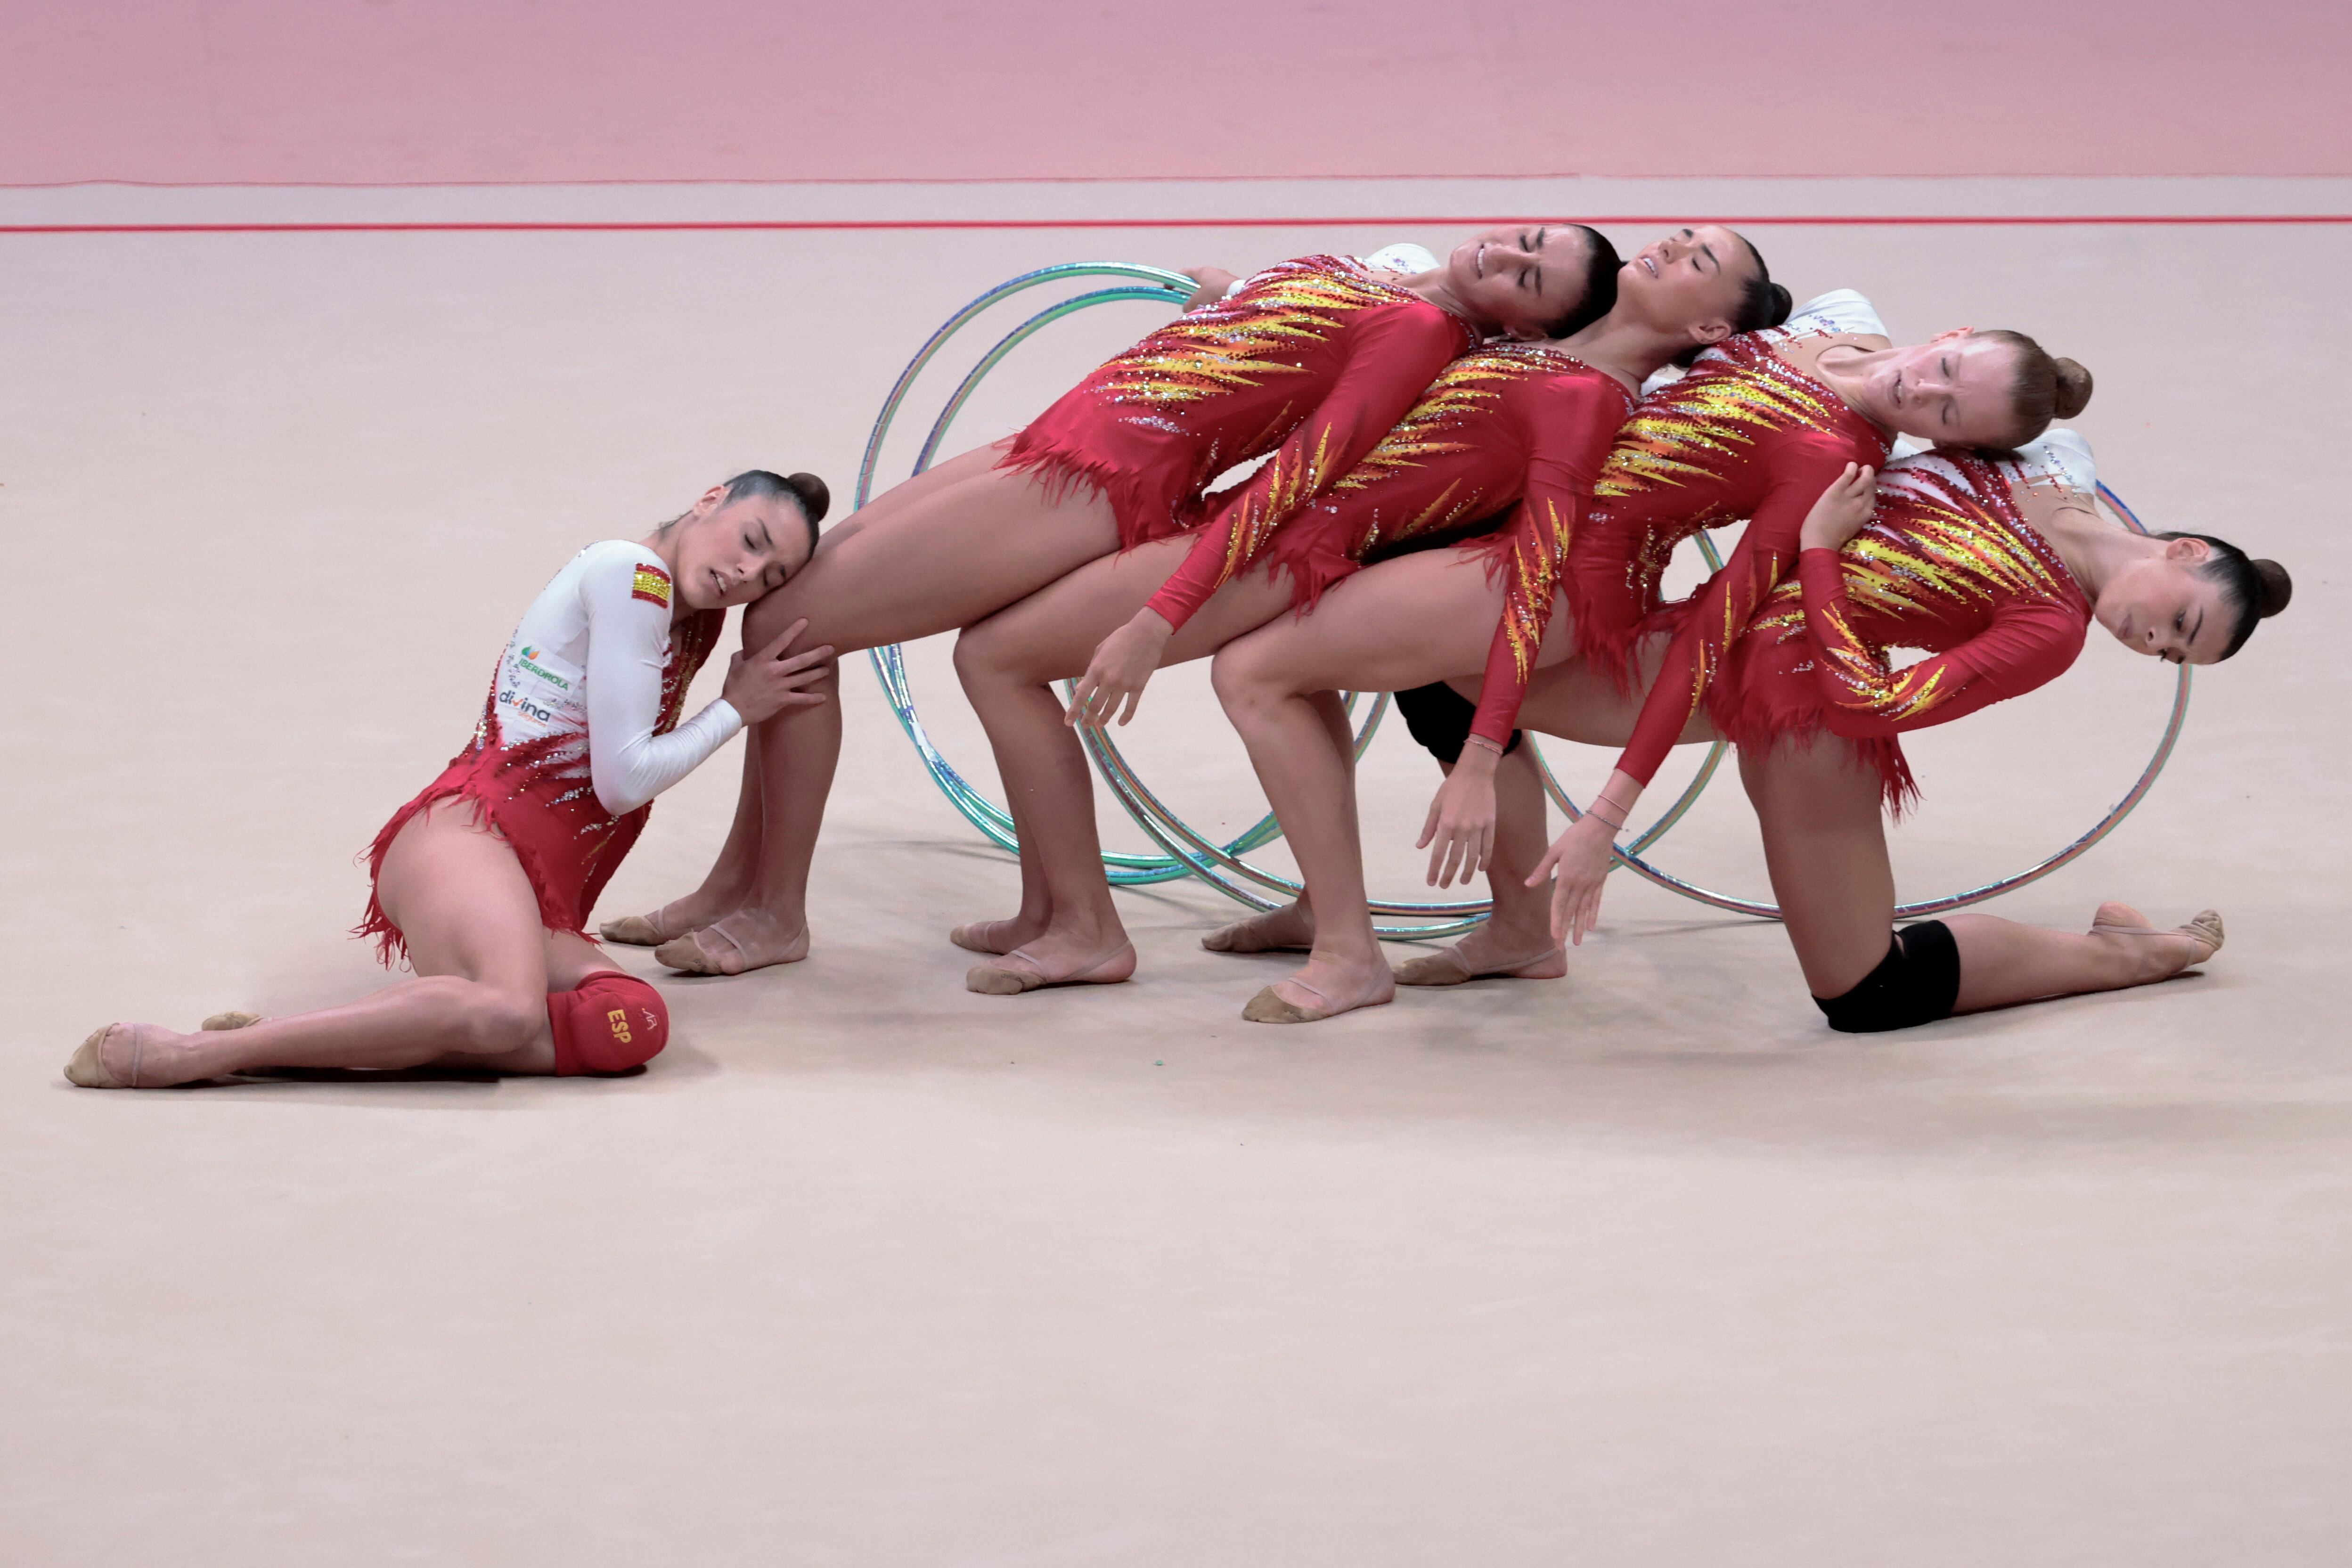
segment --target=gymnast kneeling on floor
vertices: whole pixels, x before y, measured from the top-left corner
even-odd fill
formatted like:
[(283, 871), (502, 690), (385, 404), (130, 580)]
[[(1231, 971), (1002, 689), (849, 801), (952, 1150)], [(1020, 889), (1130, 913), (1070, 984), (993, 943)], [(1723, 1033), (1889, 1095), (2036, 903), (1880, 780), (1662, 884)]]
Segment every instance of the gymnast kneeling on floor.
[(668, 1010), (653, 986), (614, 967), (583, 931), (589, 910), (650, 816), (650, 800), (709, 757), (744, 725), (823, 700), (832, 648), (793, 649), (805, 622), (731, 661), (721, 696), (681, 725), (686, 689), (719, 639), (726, 610), (778, 588), (810, 559), (829, 493), (814, 475), (739, 474), (640, 542), (609, 540), (588, 546), (560, 571), (526, 613), (500, 658), (483, 714), (467, 746), (381, 830), (369, 853), (373, 891), (359, 934), (375, 937), (385, 963), (404, 953), (416, 975), (345, 1005), (275, 1019), (225, 1012), (188, 1035), (146, 1024), (111, 1023), (89, 1036), (65, 1069), (74, 1085), (103, 1089), (162, 1088), (270, 1068), (401, 1069), (436, 1065), (517, 1074), (600, 1074), (632, 1069), (660, 1052), (668, 1038)]

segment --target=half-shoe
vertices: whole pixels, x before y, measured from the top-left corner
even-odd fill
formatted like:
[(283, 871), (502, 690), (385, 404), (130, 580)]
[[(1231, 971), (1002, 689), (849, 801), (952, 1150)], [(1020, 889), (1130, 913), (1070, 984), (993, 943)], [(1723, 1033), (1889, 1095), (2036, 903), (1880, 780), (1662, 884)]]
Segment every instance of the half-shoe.
[[(1036, 959), (1023, 949), (1003, 955), (1001, 963), (973, 966), (967, 973), (967, 989), (975, 993), (994, 995), (1015, 995), (1037, 989), (1066, 985), (1123, 983), (1132, 975), (1134, 955), (1131, 942), (1123, 941), (1090, 957), (1066, 975), (1049, 976)], [(1104, 973), (1118, 967), (1122, 957), (1129, 962), (1120, 973)]]
[(992, 933), (998, 926), (1012, 922), (1002, 921), (969, 922), (953, 928), (949, 935), (952, 944), (967, 951), (1001, 957), (1012, 951), (1000, 945)]
[(1300, 952), (1311, 951), (1311, 942), (1297, 942), (1270, 940), (1263, 933), (1273, 911), (1267, 911), (1235, 921), (1203, 935), (1200, 942), (1205, 951), (1234, 954), (1251, 954), (1272, 952)]
[(133, 1047), (128, 1079), (119, 1079), (103, 1060), (102, 1047), (105, 1039), (116, 1025), (110, 1024), (92, 1032), (79, 1046), (65, 1068), (65, 1077), (77, 1087), (109, 1089), (132, 1089), (137, 1085), (142, 1047), (135, 1028), (132, 1035)]
[(1521, 957), (1475, 968), (1455, 945), (1412, 960), (1393, 970), (1397, 984), (1422, 986), (1450, 986), (1482, 978), (1557, 978), (1560, 976), (1529, 973), (1564, 956), (1564, 947), (1558, 945), (1528, 957)]
[(1244, 1007), (1242, 1016), (1244, 1021), (1271, 1024), (1296, 1024), (1323, 1021), (1347, 1012), (1389, 1003), (1393, 995), (1380, 995), (1378, 983), (1360, 999), (1335, 1005), (1328, 994), (1294, 977), (1286, 983), (1316, 998), (1317, 1005), (1304, 1008), (1281, 996), (1272, 984), (1261, 989)]
[[(753, 963), (747, 950), (726, 930), (724, 916), (719, 921), (660, 943), (654, 954), (656, 961), (683, 973), (726, 977), (737, 975), (757, 968), (798, 962), (805, 958), (809, 950), (809, 934), (805, 925), (778, 957)], [(726, 945), (723, 952), (706, 944), (705, 939), (714, 937)], [(724, 967), (730, 952), (737, 967)]]
[(601, 923), (598, 935), (603, 942), (624, 945), (656, 947), (692, 934), (692, 931), (669, 931), (662, 926), (660, 918), (667, 905), (647, 915), (628, 915)]
[(2225, 941), (2224, 921), (2217, 910), (2209, 909), (2201, 911), (2179, 929), (2198, 941), (2210, 944), (2210, 951), (2194, 963), (2202, 963), (2219, 953)]

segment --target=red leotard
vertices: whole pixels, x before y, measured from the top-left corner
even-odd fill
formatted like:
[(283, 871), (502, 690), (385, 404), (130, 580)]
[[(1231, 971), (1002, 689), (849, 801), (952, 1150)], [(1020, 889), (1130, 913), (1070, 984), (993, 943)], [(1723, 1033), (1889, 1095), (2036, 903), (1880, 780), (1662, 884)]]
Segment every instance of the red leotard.
[(1403, 541), (1461, 530), (1509, 514), (1488, 545), (1496, 566), (1507, 572), (1505, 610), (1491, 647), (1474, 732), (1507, 743), (1551, 612), (1561, 561), (1615, 433), (1633, 406), (1633, 397), (1620, 381), (1554, 347), (1496, 341), (1447, 364), (1412, 410), (1314, 506), (1286, 528), (1266, 552), (1267, 560), (1289, 573), (1307, 603), (1375, 552)]
[[(600, 803), (592, 775), (590, 736), (583, 731), (559, 731), (509, 744), (502, 741), (497, 676), (471, 741), (434, 782), (391, 817), (368, 849), (371, 887), (394, 838), (416, 814), (444, 798), (470, 799), (514, 852), (534, 890), (544, 927), (583, 934), (595, 900), (649, 819), (650, 801), (616, 816)], [(688, 686), (721, 637), (725, 612), (714, 608), (685, 615), (672, 623), (660, 678), (660, 710), (652, 733), (662, 736), (677, 729)], [(372, 892), (365, 916), (352, 934), (376, 938), (380, 958), (387, 964), (405, 952), (405, 941)], [(666, 607), (671, 584), (664, 574), (657, 587)]]
[[(2024, 521), (2011, 488), (2026, 476), (2019, 462), (1940, 450), (1894, 464), (1882, 478), (1873, 521), (1840, 551), (1804, 549), (1794, 581), (1781, 583), (1728, 651), (1707, 702), (1718, 731), (1746, 746), (1822, 730), (1856, 741), (1881, 774), (1891, 810), (1917, 793), (1895, 736), (1958, 718), (2042, 685), (2066, 669), (2081, 651), (2092, 616), (2091, 605), (2053, 549)], [(1899, 669), (1888, 664), (1887, 648), (1925, 648), (1930, 657)]]
[(1580, 652), (1629, 685), (1633, 649), (1657, 604), (1658, 583), (1675, 544), (1701, 529), (1748, 519), (1748, 529), (1725, 566), (1675, 618), (1677, 633), (1618, 767), (1645, 785), (1703, 700), (1725, 650), (1794, 564), (1803, 518), (1849, 462), (1881, 466), (1889, 449), (1888, 437), (1820, 383), (1780, 360), (1773, 346), (1822, 330), (1792, 325), (1735, 337), (1709, 350), (1685, 376), (1643, 399), (1609, 454), (1588, 521), (1572, 547), (1570, 577)]
[(1124, 549), (1198, 526), (1208, 514), (1202, 494), (1220, 473), (1266, 454), (1305, 426), (1314, 434), (1288, 447), (1232, 502), (1258, 495), (1251, 518), (1261, 531), (1314, 496), (1328, 475), (1307, 477), (1317, 461), (1343, 470), (1402, 413), (1444, 363), (1477, 342), (1468, 323), (1343, 258), (1318, 255), (1284, 262), (1253, 276), (1228, 300), (1185, 313), (1096, 371), (1018, 434), (1003, 466), (1096, 483), (1112, 504)]

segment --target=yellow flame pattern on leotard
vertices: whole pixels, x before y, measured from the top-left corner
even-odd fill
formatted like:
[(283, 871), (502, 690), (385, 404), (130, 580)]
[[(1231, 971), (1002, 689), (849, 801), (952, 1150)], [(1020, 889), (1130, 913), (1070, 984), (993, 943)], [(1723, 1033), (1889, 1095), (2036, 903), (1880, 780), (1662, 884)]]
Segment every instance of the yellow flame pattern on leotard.
[(1306, 371), (1300, 354), (1329, 337), (1346, 315), (1368, 307), (1419, 299), (1339, 258), (1312, 257), (1281, 264), (1256, 276), (1232, 300), (1181, 315), (1101, 368), (1095, 379), (1099, 394), (1112, 400), (1166, 409)]
[(1351, 542), (1350, 553), (1360, 559), (1385, 542), (1414, 538), (1460, 526), (1506, 504), (1510, 498), (1496, 500), (1489, 487), (1453, 481), (1399, 518), (1389, 519), (1375, 506), (1382, 489), (1409, 481), (1430, 462), (1475, 449), (1475, 423), (1491, 412), (1511, 383), (1581, 368), (1581, 361), (1537, 344), (1487, 342), (1447, 364), (1405, 417), (1346, 474), (1331, 484), (1328, 503), (1335, 509), (1353, 509), (1375, 503)]
[[(1846, 410), (1842, 401), (1772, 353), (1764, 333), (1730, 340), (1679, 380), (1645, 397), (1620, 432), (1594, 490), (1597, 498), (1620, 499), (1666, 488), (1684, 489), (1718, 479), (1767, 433), (1801, 426), (1832, 431)], [(1696, 529), (1715, 514), (1702, 510), (1677, 521)]]
[[(1841, 578), (1849, 606), (1884, 619), (1874, 637), (1861, 634), (1847, 616), (1825, 605), (1826, 637), (1815, 626), (1816, 649), (1844, 692), (1839, 706), (1899, 725), (1914, 722), (1953, 694), (1946, 666), (1934, 658), (1896, 671), (1885, 658), (1888, 647), (1931, 645), (1936, 631), (1961, 629), (1985, 616), (1996, 604), (2024, 598), (2063, 599), (2079, 591), (2048, 544), (2026, 524), (2015, 506), (2006, 475), (1979, 458), (1938, 453), (1932, 467), (1923, 463), (1890, 472), (1882, 486), (1872, 521), (1840, 551)], [(1793, 578), (1778, 586), (1750, 626), (1786, 637), (1806, 630), (1801, 584)]]

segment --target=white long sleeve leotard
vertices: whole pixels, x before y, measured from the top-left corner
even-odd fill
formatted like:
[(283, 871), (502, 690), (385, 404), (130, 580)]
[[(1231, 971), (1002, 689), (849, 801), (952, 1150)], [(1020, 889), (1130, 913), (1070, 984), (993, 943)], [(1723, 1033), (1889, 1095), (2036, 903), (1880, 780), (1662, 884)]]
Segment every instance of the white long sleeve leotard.
[(661, 715), (663, 674), (669, 653), (675, 589), (657, 553), (639, 543), (607, 540), (586, 547), (558, 573), (524, 615), (499, 663), (493, 699), (501, 743), (510, 745), (560, 733), (585, 733), (594, 795), (606, 812), (620, 817), (644, 805), (707, 759), (742, 727), (741, 716), (722, 697), (667, 734), (653, 733)]

